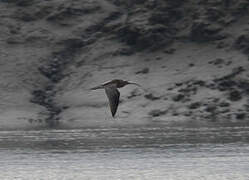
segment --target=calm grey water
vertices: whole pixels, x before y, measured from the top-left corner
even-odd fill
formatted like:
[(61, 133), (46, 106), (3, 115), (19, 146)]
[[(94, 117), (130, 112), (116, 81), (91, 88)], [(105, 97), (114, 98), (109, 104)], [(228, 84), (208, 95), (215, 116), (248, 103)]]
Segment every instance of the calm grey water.
[(249, 179), (249, 127), (208, 127), (204, 128), (176, 127), (169, 127), (161, 126), (126, 127), (120, 128), (95, 128), (68, 130), (47, 130), (13, 131), (0, 131), (0, 179), (19, 179), (32, 180), (39, 179), (43, 180), (56, 179), (73, 179), (102, 179), (106, 180), (115, 179), (139, 179), (143, 180), (160, 179), (174, 180), (224, 179)]

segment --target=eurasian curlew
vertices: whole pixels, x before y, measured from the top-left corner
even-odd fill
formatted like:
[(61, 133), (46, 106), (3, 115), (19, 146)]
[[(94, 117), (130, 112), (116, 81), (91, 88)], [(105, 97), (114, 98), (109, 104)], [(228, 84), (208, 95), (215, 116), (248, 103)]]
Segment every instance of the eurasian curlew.
[(120, 91), (119, 93), (118, 88), (121, 88), (129, 84), (133, 84), (138, 86), (141, 87), (140, 85), (134, 82), (121, 80), (122, 79), (116, 79), (109, 81), (102, 84), (98, 86), (91, 88), (91, 90), (101, 89), (105, 89), (106, 94), (109, 100), (110, 109), (112, 114), (112, 117), (114, 117), (116, 113), (119, 103)]

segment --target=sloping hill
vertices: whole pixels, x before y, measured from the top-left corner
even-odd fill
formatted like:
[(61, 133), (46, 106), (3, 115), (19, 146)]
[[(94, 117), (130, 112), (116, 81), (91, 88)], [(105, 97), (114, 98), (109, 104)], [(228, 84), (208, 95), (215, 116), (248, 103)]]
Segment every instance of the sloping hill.
[[(50, 0), (46, 1), (30, 0), (5, 0), (0, 2), (0, 65), (0, 100), (0, 120), (1, 128), (10, 128), (58, 126), (69, 127), (104, 126), (113, 126), (162, 122), (167, 123), (180, 123), (189, 122), (193, 123), (236, 122), (247, 123), (249, 107), (249, 76), (248, 71), (249, 35), (248, 12), (249, 2), (245, 0), (180, 1), (144, 0), (129, 1), (123, 0), (78, 0), (72, 1)], [(111, 118), (107, 104), (107, 99), (103, 91), (89, 91), (89, 88), (114, 78), (133, 80), (143, 85), (144, 90), (132, 86), (121, 89), (121, 101), (115, 121)]]

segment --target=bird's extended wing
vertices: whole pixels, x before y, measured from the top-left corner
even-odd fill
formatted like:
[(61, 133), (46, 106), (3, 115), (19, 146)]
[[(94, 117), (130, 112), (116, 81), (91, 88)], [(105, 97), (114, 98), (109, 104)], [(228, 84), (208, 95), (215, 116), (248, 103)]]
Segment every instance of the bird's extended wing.
[(118, 107), (119, 101), (120, 93), (117, 88), (112, 86), (113, 87), (106, 87), (105, 90), (107, 96), (109, 100), (109, 103), (111, 111), (113, 118), (115, 115)]

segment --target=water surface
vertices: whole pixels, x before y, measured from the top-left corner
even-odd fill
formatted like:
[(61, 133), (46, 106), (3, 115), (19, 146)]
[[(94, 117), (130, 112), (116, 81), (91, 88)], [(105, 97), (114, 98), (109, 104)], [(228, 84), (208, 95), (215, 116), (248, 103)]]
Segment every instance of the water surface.
[(249, 179), (249, 127), (181, 127), (153, 126), (112, 128), (92, 128), (68, 130), (40, 130), (18, 131), (0, 131), (0, 179), (61, 179), (149, 179), (190, 179)]

